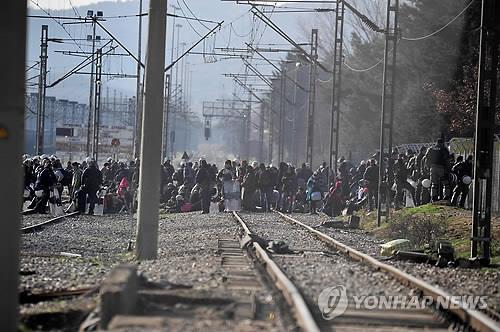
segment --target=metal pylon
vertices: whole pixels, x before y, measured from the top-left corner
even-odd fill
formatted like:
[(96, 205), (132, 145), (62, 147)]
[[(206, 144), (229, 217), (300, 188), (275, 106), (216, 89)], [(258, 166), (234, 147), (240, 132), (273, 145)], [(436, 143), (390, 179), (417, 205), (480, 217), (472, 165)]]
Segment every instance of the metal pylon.
[(35, 153), (38, 155), (42, 154), (44, 149), (45, 113), (46, 78), (47, 74), (47, 60), (48, 56), (47, 52), (48, 48), (48, 25), (42, 25), (41, 35), (40, 54), (40, 62), (39, 66), (40, 70), (38, 84), (38, 97), (37, 118), (36, 131), (37, 135), (36, 140), (36, 146)]
[(345, 9), (344, 8), (344, 1), (338, 3), (337, 1), (335, 15), (335, 30), (333, 71), (332, 82), (332, 106), (330, 140), (330, 170), (335, 174), (337, 167), (339, 144), (340, 116), (341, 86), (341, 72), (343, 57), (343, 40), (344, 18)]
[(490, 260), (491, 242), (491, 215), (494, 141), (497, 84), (498, 52), (500, 40), (500, 3), (495, 0), (482, 0), (480, 47), (476, 123), (475, 140), (473, 206), (471, 241), (471, 258), (479, 258), (484, 265), (488, 265)]
[(99, 134), (100, 116), (101, 100), (102, 78), (101, 80), (102, 72), (102, 50), (101, 48), (96, 51), (96, 60), (95, 65), (96, 71), (94, 85), (95, 85), (94, 98), (93, 133), (92, 155), (95, 161), (98, 161), (99, 147)]
[(309, 86), (308, 111), (308, 117), (307, 119), (308, 123), (306, 147), (306, 160), (313, 168), (313, 159), (314, 137), (314, 124), (315, 110), (316, 88), (317, 66), (316, 61), (318, 57), (318, 29), (312, 29), (311, 40), (311, 59), (313, 59), (310, 64)]
[[(391, 202), (389, 191), (392, 184), (388, 183), (384, 184), (384, 176), (386, 176), (384, 172), (387, 168), (387, 176), (386, 179), (392, 177), (390, 176), (393, 166), (393, 162), (391, 158), (393, 134), (394, 106), (394, 102), (396, 71), (397, 42), (399, 29), (398, 24), (399, 4), (399, 0), (387, 0), (386, 26), (385, 33), (386, 38), (385, 42), (384, 57), (383, 91), (382, 106), (380, 143), (379, 148), (380, 153), (379, 160), (379, 175), (378, 192), (377, 215), (377, 223), (380, 227), (382, 215), (389, 218)], [(385, 193), (385, 206), (382, 210), (382, 202), (381, 198)], [(385, 152), (387, 152), (388, 158), (386, 168), (384, 162)]]

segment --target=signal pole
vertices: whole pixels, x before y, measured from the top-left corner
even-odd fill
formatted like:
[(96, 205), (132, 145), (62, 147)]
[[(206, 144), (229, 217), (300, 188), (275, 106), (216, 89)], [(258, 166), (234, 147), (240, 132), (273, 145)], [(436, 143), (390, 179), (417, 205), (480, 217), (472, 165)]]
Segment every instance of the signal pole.
[(313, 167), (314, 129), (315, 104), (316, 92), (317, 63), (318, 53), (318, 29), (312, 29), (311, 42), (311, 56), (309, 79), (309, 97), (308, 116), (307, 121), (308, 125), (307, 129), (306, 152), (306, 160), (310, 165), (310, 167)]
[(35, 153), (38, 155), (42, 154), (44, 149), (44, 133), (45, 111), (46, 82), (47, 70), (47, 60), (48, 56), (47, 52), (48, 48), (48, 25), (42, 25), (41, 35), (40, 54), (40, 69), (38, 85), (38, 103), (37, 114), (36, 135), (37, 133), (36, 142), (36, 146)]
[(7, 1), (2, 8), (5, 16), (0, 22), (0, 31), (2, 31), (2, 41), (6, 51), (0, 53), (0, 63), (9, 64), (2, 69), (2, 78), (0, 82), (0, 154), (2, 158), (0, 165), (0, 198), (0, 209), (2, 213), (2, 220), (9, 221), (3, 223), (0, 235), (0, 259), (2, 263), (2, 271), (0, 275), (0, 325), (3, 331), (18, 331), (18, 304), (20, 233), (21, 217), (19, 212), (21, 207), (23, 169), (19, 167), (24, 147), (25, 84), (26, 34), (26, 20), (27, 8), (26, 1)]
[(491, 252), (491, 216), (494, 144), (496, 101), (498, 69), (498, 62), (500, 38), (500, 4), (494, 0), (482, 0), (481, 27), (477, 103), (475, 137), (473, 207), (471, 242), (471, 258), (478, 258), (483, 265), (489, 265)]
[(136, 255), (137, 259), (142, 260), (155, 259), (157, 255), (160, 187), (160, 173), (158, 168), (161, 162), (162, 133), (163, 115), (163, 98), (166, 33), (166, 16), (167, 2), (163, 0), (151, 0), (149, 12), (148, 44), (145, 72), (145, 89), (142, 125), (141, 156), (139, 186)]
[[(394, 101), (396, 70), (397, 40), (399, 28), (398, 24), (399, 4), (399, 0), (387, 0), (386, 28), (385, 33), (386, 36), (384, 54), (384, 68), (383, 83), (381, 124), (379, 167), (378, 199), (377, 206), (377, 223), (380, 227), (382, 216), (389, 217), (391, 202), (389, 191), (390, 191), (390, 184), (384, 186), (383, 181), (385, 175), (384, 158), (384, 151), (388, 151), (387, 174), (391, 174), (392, 170), (393, 162), (391, 158), (393, 134), (394, 106)], [(385, 191), (386, 205), (383, 211), (381, 201), (383, 191)]]

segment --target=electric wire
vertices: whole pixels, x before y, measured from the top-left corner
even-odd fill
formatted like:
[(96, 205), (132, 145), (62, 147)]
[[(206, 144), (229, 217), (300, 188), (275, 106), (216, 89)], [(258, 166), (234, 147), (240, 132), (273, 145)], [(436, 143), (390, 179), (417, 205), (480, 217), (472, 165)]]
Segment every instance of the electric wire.
[[(203, 37), (191, 23), (190, 21), (186, 19), (186, 21), (193, 31), (201, 38)], [(185, 17), (186, 15), (180, 4), (179, 0), (177, 0), (177, 3), (181, 12)]]
[(384, 61), (384, 58), (383, 58), (378, 61), (378, 62), (371, 66), (367, 68), (361, 69), (354, 68), (348, 64), (344, 61), (343, 63), (345, 67), (352, 71), (357, 72), (366, 72), (371, 70), (375, 68), (379, 65)]
[(68, 0), (69, 3), (72, 8), (73, 11), (75, 15), (79, 17), (81, 16), (78, 11), (73, 4), (71, 0)]
[(454, 22), (467, 11), (467, 10), (474, 2), (474, 0), (473, 0), (469, 2), (469, 3), (461, 12), (450, 21), (446, 24), (437, 30), (429, 34), (424, 36), (411, 38), (409, 37), (402, 37), (401, 39), (405, 40), (406, 41), (418, 41), (426, 39), (431, 37), (439, 33), (445, 29)]
[(73, 40), (75, 45), (82, 51), (84, 51), (83, 50), (70, 33), (63, 24), (56, 19), (52, 17), (52, 15), (46, 10), (42, 7), (36, 2), (34, 0), (30, 0), (30, 1), (46, 14), (49, 17), (55, 21), (58, 25), (62, 27), (62, 28), (70, 38), (72, 40)]
[(190, 8), (185, 1), (186, 0), (181, 0), (183, 4), (184, 4), (187, 9), (196, 20), (204, 27), (208, 30), (210, 30), (210, 28), (208, 27), (200, 20), (198, 18)]

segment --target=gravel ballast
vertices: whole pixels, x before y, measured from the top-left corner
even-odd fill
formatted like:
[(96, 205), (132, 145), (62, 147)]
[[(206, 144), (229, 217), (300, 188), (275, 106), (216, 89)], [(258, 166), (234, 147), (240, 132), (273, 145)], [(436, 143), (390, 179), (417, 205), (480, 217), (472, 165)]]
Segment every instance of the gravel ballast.
[[(38, 232), (22, 235), (21, 256), (21, 277), (20, 290), (36, 293), (67, 289), (89, 288), (98, 286), (115, 265), (125, 262), (135, 262), (133, 252), (127, 252), (129, 240), (135, 233), (135, 219), (128, 215), (116, 215), (94, 216), (80, 215), (49, 226)], [(198, 213), (190, 213), (161, 215), (159, 226), (158, 256), (156, 260), (139, 262), (138, 271), (155, 284), (168, 288), (180, 286), (190, 287), (194, 292), (205, 291), (218, 294), (223, 297), (234, 295), (224, 287), (224, 273), (218, 253), (218, 239), (239, 239), (240, 230), (230, 214), (218, 214), (202, 215)], [(207, 331), (232, 330), (246, 329), (251, 330), (284, 331), (280, 321), (277, 317), (268, 321), (256, 320), (224, 320), (196, 319), (192, 317), (177, 324), (173, 321), (174, 326), (181, 325), (183, 331), (197, 331), (197, 327), (204, 326)], [(22, 305), (20, 313), (24, 316), (66, 310), (88, 310), (97, 304), (97, 292), (93, 298), (46, 302)], [(269, 306), (274, 306), (274, 299), (264, 287), (261, 291), (257, 291), (255, 295)], [(42, 221), (45, 216), (38, 216)], [(34, 215), (29, 219), (37, 219)]]
[[(412, 291), (390, 277), (367, 266), (347, 258), (319, 241), (312, 235), (297, 227), (286, 222), (278, 214), (253, 214), (241, 213), (242, 217), (252, 232), (266, 240), (285, 241), (288, 245), (290, 250), (303, 252), (298, 254), (273, 255), (273, 258), (283, 271), (303, 294), (310, 307), (317, 316), (321, 317), (317, 304), (319, 294), (326, 288), (340, 285), (345, 286), (348, 298), (355, 296), (378, 296), (382, 295), (391, 296), (410, 296)], [(326, 326), (325, 329), (334, 328), (331, 326)]]
[[(428, 264), (416, 263), (390, 260), (385, 262), (398, 268), (433, 285), (446, 291), (452, 295), (462, 296), (463, 295), (471, 295), (486, 296), (488, 304), (493, 310), (500, 312), (500, 271), (498, 268), (492, 269), (439, 268)], [(358, 250), (374, 257), (380, 256), (380, 245), (384, 241), (377, 239), (364, 230), (339, 229), (323, 227), (317, 227), (318, 230), (341, 242)], [(322, 215), (315, 215), (293, 214), (291, 217), (310, 226), (317, 226), (326, 220), (330, 220), (329, 217)]]

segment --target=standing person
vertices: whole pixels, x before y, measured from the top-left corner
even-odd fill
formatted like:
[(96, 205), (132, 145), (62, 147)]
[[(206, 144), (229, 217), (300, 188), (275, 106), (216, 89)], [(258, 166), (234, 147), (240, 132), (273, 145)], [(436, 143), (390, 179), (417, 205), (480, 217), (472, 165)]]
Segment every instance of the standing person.
[(252, 166), (247, 166), (247, 170), (242, 182), (243, 192), (243, 200), (242, 204), (244, 210), (249, 211), (255, 211), (255, 193), (257, 185), (257, 181), (256, 176), (254, 170)]
[(105, 162), (101, 170), (102, 175), (104, 184), (105, 183), (108, 183), (108, 179), (110, 178), (111, 169), (110, 171), (109, 163), (107, 162)]
[(316, 208), (317, 210), (317, 202), (322, 200), (321, 199), (320, 184), (319, 178), (316, 172), (308, 179), (307, 184), (307, 201), (309, 201), (310, 205), (310, 214), (318, 214)]
[(445, 146), (443, 141), (440, 137), (435, 145), (428, 149), (426, 156), (425, 155), (427, 164), (430, 169), (431, 185), (431, 201), (434, 202), (444, 198), (449, 196), (445, 193), (449, 191), (448, 184), (446, 177), (446, 171), (448, 166), (449, 156), (450, 155), (449, 151)]
[(409, 162), (409, 169), (411, 173), (411, 178), (416, 182), (417, 186), (415, 192), (415, 196), (414, 198), (416, 207), (422, 205), (422, 181), (423, 179), (422, 161), (425, 155), (426, 150), (427, 150), (425, 146), (422, 146), (419, 151), (419, 153), (412, 157)]
[(265, 163), (261, 163), (259, 167), (259, 172), (257, 180), (257, 183), (260, 190), (260, 205), (265, 212), (270, 212), (271, 208), (273, 189), (273, 175), (271, 170), (265, 167)]
[(184, 168), (183, 173), (184, 183), (183, 183), (188, 193), (191, 191), (195, 183), (195, 172), (193, 168), (193, 164), (192, 162), (188, 162)]
[(165, 159), (164, 164), (163, 162), (163, 167), (165, 178), (165, 182), (168, 183), (172, 182), (172, 178), (175, 171), (175, 170), (171, 163), (170, 159)]
[(198, 186), (199, 184), (200, 190), (201, 202), (202, 214), (208, 214), (210, 210), (210, 200), (211, 188), (210, 171), (210, 167), (207, 163), (206, 160), (202, 159), (199, 164), (200, 165), (196, 175), (195, 181)]
[(239, 199), (239, 192), (237, 197), (233, 191), (233, 181), (236, 177), (236, 173), (233, 169), (232, 164), (230, 160), (226, 160), (223, 170), (220, 170), (217, 176), (217, 179), (221, 185), (220, 187), (222, 191), (222, 195), (224, 199), (225, 207), (226, 210), (230, 209), (230, 206), (234, 199)]
[(71, 186), (71, 191), (70, 195), (72, 198), (76, 198), (74, 196), (77, 191), (80, 190), (81, 185), (81, 181), (82, 171), (78, 162), (74, 162), (72, 163), (73, 171)]
[(283, 205), (282, 207), (284, 212), (292, 213), (294, 210), (295, 196), (298, 190), (297, 176), (295, 170), (294, 166), (289, 166), (288, 172), (285, 175), (283, 179), (283, 186), (282, 190), (283, 194)]
[(364, 173), (363, 178), (366, 182), (368, 191), (367, 193), (368, 199), (368, 210), (371, 211), (378, 205), (378, 194), (379, 172), (379, 168), (376, 163), (375, 159), (371, 159), (368, 163), (366, 169)]
[(304, 163), (303, 163), (301, 167), (297, 172), (297, 176), (298, 186), (304, 188), (306, 187), (306, 184), (308, 180), (312, 175), (313, 173), (308, 164)]
[(284, 182), (283, 182), (285, 177), (288, 172), (288, 165), (284, 162), (280, 162), (278, 169), (278, 173), (276, 187), (279, 196), (277, 204), (277, 208), (280, 212), (281, 211), (283, 207), (285, 197), (283, 197), (283, 190)]
[[(458, 204), (459, 207), (464, 208), (466, 199), (469, 191), (469, 186), (471, 182), (473, 174), (473, 156), (469, 154), (468, 159), (464, 161), (462, 156), (457, 157), (457, 163), (453, 166), (452, 170), (457, 176), (457, 184), (453, 191), (453, 195), (451, 201), (451, 205), (455, 206)], [(460, 202), (458, 199), (460, 196)]]
[(82, 189), (87, 197), (87, 201), (89, 204), (89, 209), (88, 214), (93, 216), (95, 206), (97, 199), (96, 194), (100, 187), (102, 183), (102, 172), (98, 169), (95, 161), (91, 160), (89, 163), (89, 167), (83, 172), (82, 177)]
[(57, 180), (52, 168), (52, 165), (49, 159), (44, 159), (42, 163), (44, 169), (38, 174), (34, 190), (36, 194), (36, 191), (42, 193), (36, 196), (39, 198), (35, 201), (34, 212), (42, 214), (46, 214), (46, 207), (50, 196), (50, 192), (53, 188), (57, 182)]
[(415, 192), (415, 188), (413, 188), (407, 180), (409, 174), (404, 154), (399, 154), (398, 160), (396, 162), (394, 166), (394, 175), (396, 187), (396, 192), (395, 207), (398, 208), (405, 206), (405, 202), (403, 202), (403, 198), (404, 194), (403, 190), (407, 190), (412, 196), (412, 199), (414, 203)]

